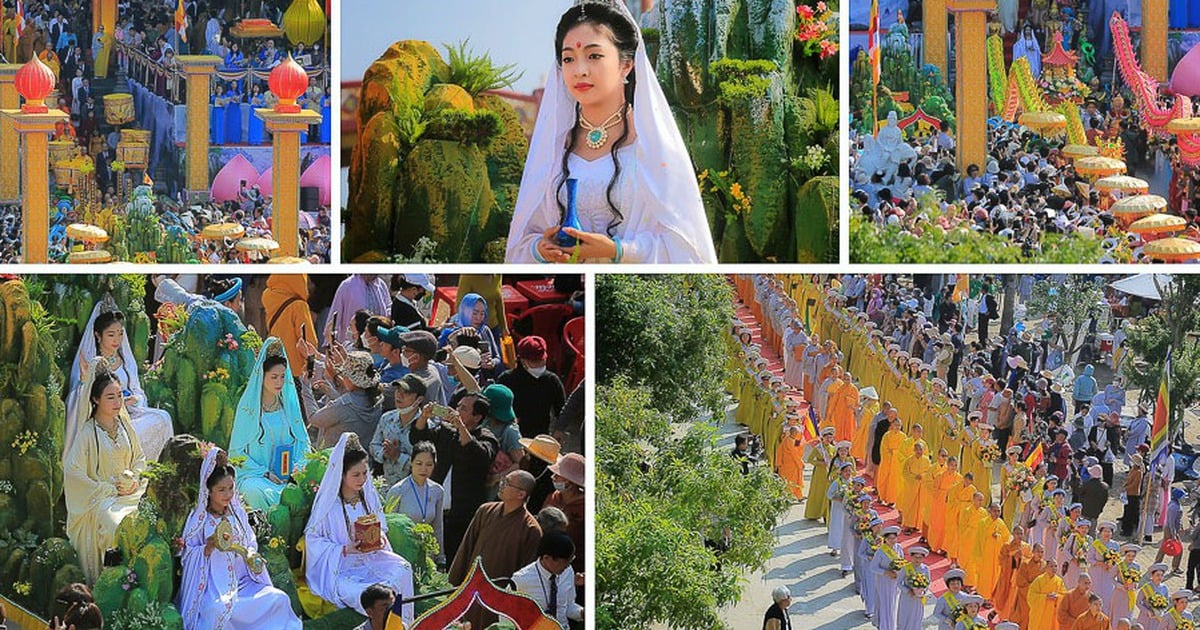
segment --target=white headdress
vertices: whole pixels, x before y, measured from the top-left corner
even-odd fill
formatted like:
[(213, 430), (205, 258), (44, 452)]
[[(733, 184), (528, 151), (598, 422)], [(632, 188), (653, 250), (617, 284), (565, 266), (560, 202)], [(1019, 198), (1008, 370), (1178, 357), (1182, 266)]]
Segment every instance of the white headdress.
[[(91, 381), (94, 377), (98, 354), (95, 326), (95, 322), (101, 314), (120, 311), (111, 294), (106, 294), (94, 307), (83, 333), (81, 343), (73, 362), (70, 383), (81, 384), (86, 380), (86, 388), (69, 391), (67, 408), (75, 413), (68, 413), (64, 435), (64, 454), (69, 452), (75, 438), (83, 423), (90, 415), (90, 405), (89, 394)], [(130, 389), (140, 389), (140, 383), (136, 382), (138, 372), (136, 360), (126, 335), (119, 351), (122, 364), (130, 377)], [(82, 362), (89, 366), (90, 375), (81, 374)]]
[[(669, 262), (717, 263), (715, 249), (691, 160), (667, 100), (656, 78), (635, 20), (623, 2), (606, 2), (602, 0), (586, 0), (575, 4), (609, 4), (625, 16), (638, 33), (634, 75), (636, 79), (632, 116), (637, 135), (634, 164), (622, 164), (622, 170), (634, 179), (635, 200), (624, 216), (634, 233), (670, 233), (687, 245), (686, 260), (673, 260)], [(530, 253), (531, 239), (524, 238), (531, 224), (552, 226), (560, 223), (556, 192), (567, 136), (576, 124), (577, 102), (565, 89), (561, 67), (557, 58), (553, 63), (540, 108), (511, 224), (505, 262), (534, 262)]]

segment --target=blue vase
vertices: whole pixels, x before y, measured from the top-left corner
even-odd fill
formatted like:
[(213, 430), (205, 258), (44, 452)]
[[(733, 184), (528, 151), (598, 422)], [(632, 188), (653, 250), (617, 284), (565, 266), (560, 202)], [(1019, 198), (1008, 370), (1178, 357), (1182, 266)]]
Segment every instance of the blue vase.
[(567, 207), (566, 214), (555, 237), (556, 244), (561, 247), (573, 247), (579, 244), (579, 240), (565, 232), (562, 228), (571, 228), (578, 231), (582, 231), (582, 227), (578, 217), (576, 201), (578, 179), (570, 178), (566, 180), (567, 196)]

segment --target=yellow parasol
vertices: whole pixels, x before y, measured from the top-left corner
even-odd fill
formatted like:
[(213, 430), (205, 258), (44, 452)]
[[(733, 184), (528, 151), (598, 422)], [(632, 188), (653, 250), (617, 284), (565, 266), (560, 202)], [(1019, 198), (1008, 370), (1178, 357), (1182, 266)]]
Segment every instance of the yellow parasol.
[(1100, 156), (1092, 156), (1076, 160), (1074, 165), (1077, 172), (1085, 176), (1102, 177), (1119, 174), (1124, 174), (1127, 169), (1124, 161), (1112, 158)]
[(201, 232), (200, 237), (206, 240), (220, 240), (226, 238), (239, 238), (244, 235), (245, 229), (242, 225), (235, 223), (220, 223), (205, 226)]
[(1183, 134), (1200, 132), (1200, 118), (1179, 118), (1169, 121), (1166, 128), (1171, 134)]
[(97, 226), (80, 223), (75, 223), (67, 226), (66, 231), (67, 236), (74, 240), (90, 243), (100, 243), (108, 240), (109, 236), (105, 230)]
[(1124, 175), (1114, 175), (1112, 176), (1104, 177), (1096, 181), (1095, 188), (1109, 194), (1116, 191), (1145, 193), (1149, 188), (1148, 182), (1140, 178)]
[(1019, 124), (1029, 128), (1042, 135), (1056, 136), (1066, 131), (1067, 122), (1065, 116), (1056, 112), (1048, 111), (1039, 111), (1037, 112), (1027, 112), (1021, 115), (1019, 119)]
[(80, 264), (90, 264), (107, 263), (111, 261), (112, 257), (109, 252), (102, 250), (92, 250), (88, 251), (78, 251), (69, 253), (67, 259), (67, 263)]
[(1167, 208), (1167, 200), (1160, 196), (1149, 194), (1144, 194), (1123, 198), (1114, 203), (1111, 209), (1113, 215), (1122, 220), (1131, 220), (1153, 214)]
[(1187, 239), (1174, 237), (1152, 241), (1144, 247), (1143, 252), (1151, 258), (1168, 262), (1173, 262), (1193, 260), (1200, 257), (1200, 243)]
[(1175, 232), (1182, 230), (1187, 226), (1187, 220), (1179, 216), (1159, 213), (1155, 213), (1136, 220), (1129, 228), (1130, 232), (1145, 236)]
[(1099, 150), (1097, 146), (1090, 145), (1068, 144), (1061, 149), (1060, 154), (1072, 160), (1099, 155)]
[(243, 252), (269, 252), (279, 248), (279, 244), (275, 241), (271, 239), (258, 237), (259, 238), (245, 238), (238, 241), (235, 245), (236, 249)]
[(289, 256), (278, 256), (280, 257), (275, 257), (268, 260), (268, 264), (306, 264), (310, 262), (306, 259), (301, 257)]

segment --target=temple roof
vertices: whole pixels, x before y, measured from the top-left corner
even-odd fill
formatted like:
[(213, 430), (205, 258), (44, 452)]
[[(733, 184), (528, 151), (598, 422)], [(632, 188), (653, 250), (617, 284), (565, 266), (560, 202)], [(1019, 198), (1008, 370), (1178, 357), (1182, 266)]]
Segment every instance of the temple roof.
[(1074, 53), (1065, 50), (1063, 46), (1063, 40), (1061, 31), (1054, 33), (1053, 44), (1050, 51), (1043, 56), (1043, 63), (1052, 66), (1067, 66), (1074, 67), (1078, 61), (1078, 56)]

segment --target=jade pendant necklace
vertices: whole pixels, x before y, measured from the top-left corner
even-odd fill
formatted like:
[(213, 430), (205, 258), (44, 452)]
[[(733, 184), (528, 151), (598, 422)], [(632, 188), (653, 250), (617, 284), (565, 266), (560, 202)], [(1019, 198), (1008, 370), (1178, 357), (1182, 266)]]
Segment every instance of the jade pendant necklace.
[(600, 149), (608, 142), (609, 138), (608, 130), (618, 124), (622, 121), (627, 104), (623, 103), (621, 107), (611, 115), (602, 123), (598, 125), (594, 125), (583, 116), (582, 111), (579, 115), (579, 125), (588, 132), (586, 135), (586, 143), (588, 147), (594, 150)]

